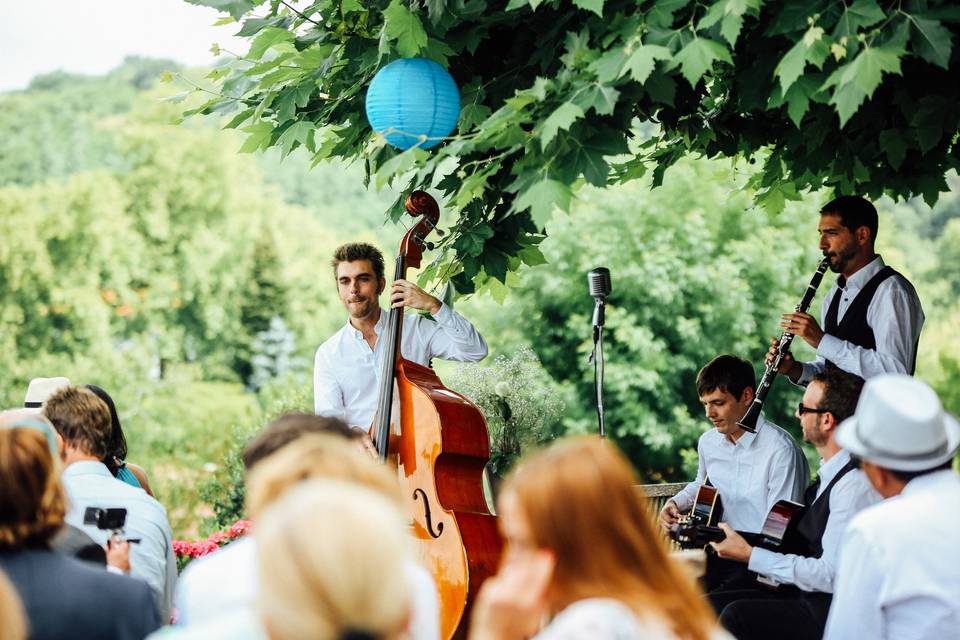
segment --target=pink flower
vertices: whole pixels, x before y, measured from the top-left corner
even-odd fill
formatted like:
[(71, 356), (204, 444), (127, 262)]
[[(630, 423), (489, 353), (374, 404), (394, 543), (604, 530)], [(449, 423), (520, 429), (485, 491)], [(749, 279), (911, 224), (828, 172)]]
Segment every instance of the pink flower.
[(220, 531), (215, 532), (211, 533), (207, 540), (216, 544), (221, 545), (230, 539), (230, 537), (227, 533)]
[(230, 538), (236, 538), (247, 534), (252, 523), (248, 520), (238, 520), (229, 528), (228, 534)]
[(219, 545), (208, 540), (194, 543), (190, 555), (195, 558), (204, 556), (219, 550)]
[(182, 540), (174, 540), (172, 544), (174, 553), (178, 556), (185, 556), (190, 555), (190, 551), (192, 543)]

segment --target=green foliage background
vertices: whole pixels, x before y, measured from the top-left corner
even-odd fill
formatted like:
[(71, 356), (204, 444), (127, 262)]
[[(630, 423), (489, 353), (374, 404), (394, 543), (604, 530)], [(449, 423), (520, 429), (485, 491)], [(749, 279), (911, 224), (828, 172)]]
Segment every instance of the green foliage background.
[[(0, 95), (0, 375), (1, 406), (18, 406), (31, 377), (57, 375), (102, 385), (115, 397), (130, 445), (130, 459), (145, 466), (179, 536), (194, 536), (217, 515), (224, 521), (239, 512), (242, 500), (236, 457), (243, 440), (283, 408), (311, 408), (309, 366), (292, 369), (253, 392), (246, 377), (257, 333), (278, 316), (293, 332), (296, 357), (310, 364), (315, 347), (344, 321), (329, 276), (329, 253), (339, 242), (365, 238), (391, 252), (402, 230), (383, 221), (382, 212), (401, 194), (387, 187), (379, 194), (363, 185), (363, 165), (312, 164), (303, 152), (240, 154), (245, 137), (227, 130), (218, 116), (171, 125), (183, 109), (149, 79), (171, 64), (133, 59), (105, 78), (54, 75), (38, 78), (28, 91)], [(692, 388), (695, 371), (715, 353), (734, 352), (759, 362), (779, 313), (793, 308), (817, 261), (815, 210), (826, 194), (814, 193), (774, 214), (751, 204), (761, 187), (752, 184), (759, 168), (747, 162), (684, 159), (665, 171), (661, 188), (650, 190), (651, 176), (614, 188), (584, 187), (570, 203), (571, 214), (553, 217), (520, 254), (528, 268), (485, 283), (478, 294), (456, 300), (457, 308), (478, 325), (496, 355), (511, 358), (528, 346), (541, 362), (522, 402), (536, 403), (539, 394), (563, 401), (563, 414), (543, 433), (588, 432), (596, 428), (589, 349), (592, 302), (586, 292), (585, 272), (601, 264), (612, 268), (614, 288), (607, 315), (607, 420), (611, 432), (648, 481), (687, 479), (696, 438), (707, 426)], [(881, 200), (880, 249), (887, 260), (916, 283), (929, 318), (922, 337), (918, 374), (935, 385), (950, 410), (960, 414), (960, 351), (953, 334), (960, 311), (960, 183), (949, 177), (951, 188), (932, 211), (921, 202)], [(800, 391), (780, 380), (769, 398), (769, 414), (784, 427), (795, 428), (789, 413)], [(442, 220), (448, 230), (457, 216), (445, 207)], [(204, 73), (181, 69), (184, 78), (198, 78)], [(441, 363), (441, 378), (453, 372), (453, 365)]]

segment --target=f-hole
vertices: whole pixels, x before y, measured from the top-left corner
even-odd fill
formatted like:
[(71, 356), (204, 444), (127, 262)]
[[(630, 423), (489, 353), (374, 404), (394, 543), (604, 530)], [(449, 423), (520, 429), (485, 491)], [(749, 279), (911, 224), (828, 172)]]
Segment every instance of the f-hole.
[(413, 498), (416, 502), (418, 498), (422, 498), (424, 506), (424, 514), (427, 531), (434, 539), (439, 538), (443, 531), (444, 526), (443, 522), (437, 523), (436, 532), (434, 532), (430, 507), (429, 502), (425, 493), (422, 488), (417, 488), (413, 493)]

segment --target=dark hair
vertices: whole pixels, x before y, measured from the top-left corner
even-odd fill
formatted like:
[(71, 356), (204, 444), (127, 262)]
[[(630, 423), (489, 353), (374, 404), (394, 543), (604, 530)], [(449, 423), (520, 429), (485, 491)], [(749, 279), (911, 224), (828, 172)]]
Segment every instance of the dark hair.
[(331, 264), (334, 270), (334, 275), (336, 278), (336, 270), (338, 265), (342, 262), (350, 262), (362, 260), (366, 260), (370, 262), (374, 270), (375, 275), (378, 280), (384, 279), (384, 260), (382, 252), (371, 244), (365, 243), (348, 243), (340, 246), (335, 250)]
[(109, 409), (104, 401), (91, 391), (82, 387), (68, 386), (59, 390), (45, 401), (43, 412), (64, 440), (84, 453), (102, 459), (108, 454), (108, 446), (111, 441), (111, 422)]
[(92, 392), (104, 402), (109, 409), (111, 421), (111, 432), (107, 452), (102, 461), (108, 468), (112, 474), (116, 477), (128, 453), (128, 447), (114, 402), (109, 394), (98, 385), (88, 384), (83, 386)]
[(717, 389), (728, 392), (737, 399), (741, 397), (745, 388), (756, 389), (756, 383), (755, 373), (751, 364), (745, 360), (734, 355), (724, 354), (715, 357), (698, 372), (696, 382), (698, 396), (702, 396)]
[(340, 419), (320, 416), (311, 413), (291, 412), (282, 415), (275, 419), (260, 432), (251, 438), (243, 449), (242, 456), (245, 468), (249, 470), (258, 462), (305, 434), (322, 432), (342, 436), (348, 439), (355, 439), (364, 436), (360, 430), (353, 429)]
[(951, 459), (935, 467), (918, 471), (901, 471), (890, 469), (887, 470), (900, 482), (907, 483), (915, 478), (932, 473), (953, 468), (952, 467), (952, 459)]
[(830, 368), (813, 375), (812, 381), (821, 383), (825, 389), (818, 408), (830, 412), (838, 423), (854, 415), (864, 382), (863, 378), (836, 368)]
[(824, 205), (820, 211), (820, 215), (829, 214), (838, 216), (842, 225), (854, 233), (860, 226), (865, 226), (869, 229), (871, 236), (871, 242), (875, 242), (878, 231), (878, 215), (875, 206), (867, 200), (859, 196), (840, 196)]

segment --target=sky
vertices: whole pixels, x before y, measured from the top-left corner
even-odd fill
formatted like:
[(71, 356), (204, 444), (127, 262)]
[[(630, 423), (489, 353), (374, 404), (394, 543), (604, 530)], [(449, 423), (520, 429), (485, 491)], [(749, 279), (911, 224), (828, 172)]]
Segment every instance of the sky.
[(247, 46), (231, 35), (239, 30), (239, 25), (211, 26), (221, 15), (212, 9), (188, 4), (183, 0), (44, 0), (40, 2), (26, 2), (22, 0), (0, 0), (0, 92), (25, 88), (34, 76), (57, 70), (96, 75), (105, 73), (118, 66), (127, 55), (135, 55), (171, 59), (189, 65), (206, 65), (215, 61), (209, 49), (214, 42), (231, 51), (245, 51)]

